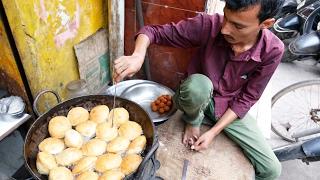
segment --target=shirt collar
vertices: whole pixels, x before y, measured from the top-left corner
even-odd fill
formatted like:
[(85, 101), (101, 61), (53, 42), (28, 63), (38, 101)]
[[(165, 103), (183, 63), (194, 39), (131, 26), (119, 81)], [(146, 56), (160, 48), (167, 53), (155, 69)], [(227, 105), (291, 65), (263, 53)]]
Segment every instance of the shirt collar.
[(260, 37), (256, 43), (249, 51), (251, 52), (250, 54), (250, 58), (255, 61), (257, 62), (261, 62), (261, 49), (263, 49), (265, 45), (265, 41), (264, 41), (266, 34), (265, 29), (262, 29), (260, 35)]
[[(240, 54), (239, 56), (235, 57), (231, 51), (231, 59), (234, 61), (249, 61), (250, 59), (254, 60), (252, 61), (261, 62), (261, 49), (263, 49), (265, 45), (264, 42), (264, 37), (266, 34), (265, 29), (261, 30), (260, 36), (258, 40), (255, 45), (248, 50)], [(225, 40), (221, 34), (219, 34), (218, 37), (217, 45), (219, 46), (230, 47), (230, 46), (226, 40)], [(231, 48), (230, 49), (232, 52)]]

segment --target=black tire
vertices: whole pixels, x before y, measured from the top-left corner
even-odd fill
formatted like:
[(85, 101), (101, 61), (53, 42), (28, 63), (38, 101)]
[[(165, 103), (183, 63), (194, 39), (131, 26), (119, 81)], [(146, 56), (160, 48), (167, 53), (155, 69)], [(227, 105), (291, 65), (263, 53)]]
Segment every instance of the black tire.
[(299, 57), (299, 56), (292, 54), (289, 49), (289, 44), (295, 39), (293, 38), (289, 38), (291, 39), (287, 39), (283, 40), (284, 45), (285, 47), (283, 56), (281, 62), (292, 62), (298, 59)]
[[(316, 79), (318, 80), (308, 80), (296, 83), (289, 86), (281, 90), (272, 97), (272, 108), (273, 108), (276, 102), (281, 98), (291, 92), (293, 92), (300, 88), (310, 86), (310, 87), (315, 85), (319, 86), (319, 90), (320, 88), (320, 79)], [(274, 121), (277, 121), (273, 119), (271, 121), (271, 128), (274, 133), (283, 139), (289, 142), (296, 142), (296, 139), (288, 137), (287, 135), (283, 134), (283, 132), (279, 131), (277, 127), (279, 123)]]

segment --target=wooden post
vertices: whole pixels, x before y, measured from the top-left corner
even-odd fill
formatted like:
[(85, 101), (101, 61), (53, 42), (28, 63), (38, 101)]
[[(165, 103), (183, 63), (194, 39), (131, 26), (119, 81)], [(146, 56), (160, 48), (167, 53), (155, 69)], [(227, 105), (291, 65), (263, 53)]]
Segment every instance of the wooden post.
[[(116, 59), (124, 54), (124, 8), (125, 10), (124, 4), (124, 0), (109, 0), (108, 3), (108, 15), (109, 35), (109, 44), (110, 58), (110, 62), (112, 62)], [(113, 62), (111, 66), (110, 67), (112, 72)]]

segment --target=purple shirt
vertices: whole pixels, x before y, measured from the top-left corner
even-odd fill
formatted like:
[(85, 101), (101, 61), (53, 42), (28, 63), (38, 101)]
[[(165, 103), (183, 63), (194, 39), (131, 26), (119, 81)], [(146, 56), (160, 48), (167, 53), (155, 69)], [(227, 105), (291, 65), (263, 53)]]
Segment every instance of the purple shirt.
[(172, 23), (164, 25), (145, 26), (137, 33), (147, 35), (152, 43), (183, 48), (198, 47), (198, 50), (192, 58), (188, 68), (188, 75), (196, 73), (200, 73), (209, 77), (213, 83), (214, 89), (215, 115), (219, 119), (229, 107), (236, 113), (239, 118), (243, 118), (249, 110), (260, 97), (276, 68), (281, 60), (284, 49), (283, 43), (270, 31), (266, 29), (262, 30), (259, 38), (254, 46), (248, 50), (235, 57), (230, 45), (223, 37), (220, 32), (222, 26), (223, 16), (217, 14), (213, 15), (201, 14), (193, 18), (189, 18), (181, 21), (176, 24)]

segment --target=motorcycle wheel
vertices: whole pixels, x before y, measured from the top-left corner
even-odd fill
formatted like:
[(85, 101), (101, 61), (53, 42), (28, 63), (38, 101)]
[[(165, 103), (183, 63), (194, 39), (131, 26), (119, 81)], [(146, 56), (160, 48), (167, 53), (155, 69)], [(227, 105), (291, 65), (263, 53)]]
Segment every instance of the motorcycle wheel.
[(292, 62), (298, 59), (300, 57), (297, 55), (295, 55), (290, 52), (289, 48), (288, 48), (290, 43), (291, 43), (294, 38), (289, 38), (291, 39), (287, 39), (283, 40), (283, 41), (285, 47), (283, 56), (281, 62)]

